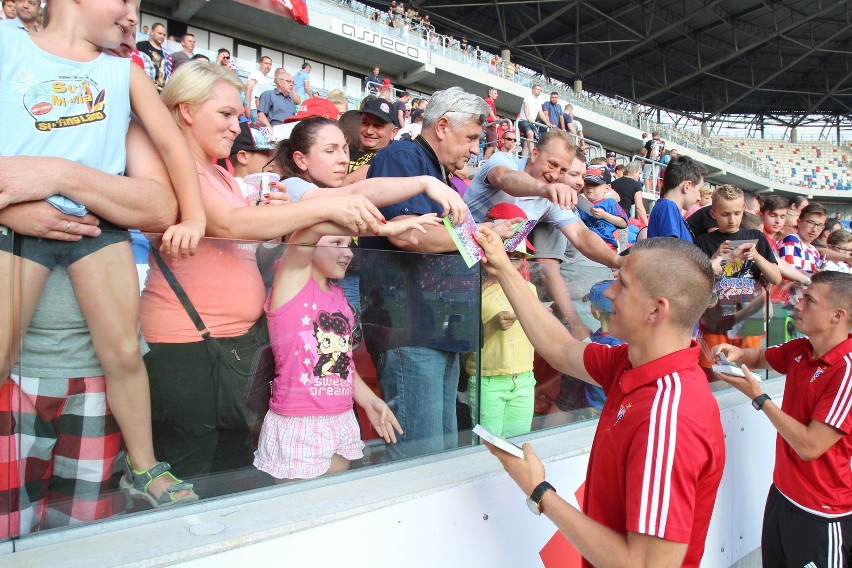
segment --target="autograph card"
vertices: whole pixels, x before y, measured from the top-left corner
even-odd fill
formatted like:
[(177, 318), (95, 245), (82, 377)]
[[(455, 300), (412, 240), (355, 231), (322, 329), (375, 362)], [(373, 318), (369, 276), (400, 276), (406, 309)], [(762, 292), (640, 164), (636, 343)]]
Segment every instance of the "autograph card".
[[(471, 267), (481, 260), (483, 251), (474, 237), (477, 228), (471, 215), (467, 215), (464, 222), (458, 224), (454, 224), (451, 216), (444, 217), (443, 222), (467, 266)], [(510, 237), (504, 240), (504, 249), (508, 252), (512, 252), (524, 241), (536, 224), (536, 220), (527, 220), (516, 224)]]
[(472, 431), (486, 441), (506, 452), (521, 459), (524, 459), (524, 454), (522, 448), (504, 438), (497, 436), (478, 424), (477, 424)]
[(589, 199), (585, 197), (586, 196), (579, 193), (576, 207), (581, 210), (591, 215), (591, 210), (594, 206)]

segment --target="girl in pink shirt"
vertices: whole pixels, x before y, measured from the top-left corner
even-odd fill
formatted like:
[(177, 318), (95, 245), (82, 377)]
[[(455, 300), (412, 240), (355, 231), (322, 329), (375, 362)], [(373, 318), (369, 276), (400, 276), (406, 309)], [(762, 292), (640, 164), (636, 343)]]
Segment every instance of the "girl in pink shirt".
[[(333, 281), (344, 277), (352, 256), (350, 236), (323, 236), (347, 232), (343, 227), (327, 222), (294, 233), (289, 240), (289, 246), (278, 263), (271, 293), (265, 305), (276, 370), (269, 411), (264, 419), (254, 463), (257, 468), (279, 479), (311, 478), (348, 469), (349, 461), (363, 456), (363, 446), (353, 408), (353, 401), (363, 407), (377, 433), (388, 443), (396, 443), (396, 433), (403, 433), (398, 421), (385, 402), (366, 385), (355, 370), (352, 358), (353, 314), (341, 290)], [(431, 214), (383, 224), (378, 236), (404, 237), (416, 243), (413, 233), (441, 223), (437, 216)]]

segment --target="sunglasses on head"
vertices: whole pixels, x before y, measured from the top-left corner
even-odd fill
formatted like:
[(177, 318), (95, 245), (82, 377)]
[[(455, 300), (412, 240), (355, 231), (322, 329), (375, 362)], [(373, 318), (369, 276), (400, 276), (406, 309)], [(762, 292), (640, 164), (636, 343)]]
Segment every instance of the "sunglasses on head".
[(480, 114), (472, 112), (467, 111), (447, 110), (441, 117), (449, 113), (453, 113), (464, 114), (474, 116), (478, 116), (478, 125), (483, 125), (487, 122), (487, 118), (485, 114)]

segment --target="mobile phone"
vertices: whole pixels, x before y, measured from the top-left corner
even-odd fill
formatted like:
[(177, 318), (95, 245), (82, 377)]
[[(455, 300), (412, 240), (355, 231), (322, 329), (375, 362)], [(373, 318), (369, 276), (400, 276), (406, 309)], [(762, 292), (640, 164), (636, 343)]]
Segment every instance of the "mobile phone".
[(52, 205), (61, 212), (65, 214), (80, 217), (85, 216), (89, 211), (82, 205), (62, 195), (57, 194), (47, 198), (46, 201)]
[[(719, 363), (712, 366), (712, 370), (724, 374), (745, 378), (745, 374), (740, 367), (730, 362), (724, 353), (719, 353)], [(759, 383), (761, 377), (757, 376)]]

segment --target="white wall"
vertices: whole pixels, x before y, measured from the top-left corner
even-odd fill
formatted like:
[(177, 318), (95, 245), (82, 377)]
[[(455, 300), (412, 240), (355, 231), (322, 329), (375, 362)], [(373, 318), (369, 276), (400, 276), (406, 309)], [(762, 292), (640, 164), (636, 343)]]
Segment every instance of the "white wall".
[[(445, 455), (352, 471), (345, 480), (327, 478), (245, 493), (226, 499), (206, 501), (190, 508), (123, 517), (72, 531), (48, 532), (16, 541), (15, 566), (79, 566), (79, 558), (86, 557), (88, 566), (141, 565), (201, 567), (264, 566), (338, 566), (374, 568), (396, 564), (408, 568), (540, 567), (552, 538), (561, 557), (565, 557), (564, 541), (547, 518), (533, 516), (526, 508), (523, 495), (508, 478), (494, 458), (481, 447), (470, 447)], [(771, 478), (775, 433), (763, 414), (754, 411), (745, 397), (735, 392), (718, 395), (727, 441), (727, 464), (706, 544), (703, 568), (726, 568), (759, 547), (760, 517)], [(547, 478), (569, 501), (583, 482), (596, 423), (592, 422), (529, 435), (537, 452), (547, 464)], [(765, 384), (766, 391), (779, 401), (783, 383), (776, 381)], [(559, 565), (576, 566), (576, 559)], [(0, 564), (11, 558), (0, 555)], [(72, 545), (75, 555), (66, 554)]]

